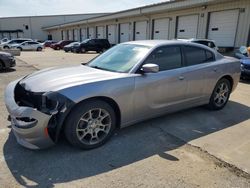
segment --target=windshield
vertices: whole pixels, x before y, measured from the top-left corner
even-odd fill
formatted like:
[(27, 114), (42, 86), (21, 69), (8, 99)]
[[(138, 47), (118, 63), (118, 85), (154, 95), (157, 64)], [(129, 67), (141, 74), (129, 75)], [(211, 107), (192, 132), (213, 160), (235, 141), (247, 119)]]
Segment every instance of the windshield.
[(82, 43), (86, 43), (90, 40), (92, 39), (86, 39), (81, 42)]
[(130, 71), (134, 65), (138, 63), (149, 51), (150, 47), (146, 46), (130, 44), (122, 44), (114, 47), (109, 50), (96, 58), (89, 63), (88, 66), (95, 68), (106, 70), (114, 72), (121, 72), (125, 73)]

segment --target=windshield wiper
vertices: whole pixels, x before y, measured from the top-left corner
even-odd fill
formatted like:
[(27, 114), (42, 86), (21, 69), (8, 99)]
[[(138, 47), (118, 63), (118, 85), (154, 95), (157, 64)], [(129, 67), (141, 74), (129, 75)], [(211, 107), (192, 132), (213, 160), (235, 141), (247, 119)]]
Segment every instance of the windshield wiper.
[(97, 69), (109, 71), (113, 71), (112, 70), (101, 67), (97, 66), (89, 66), (96, 69)]

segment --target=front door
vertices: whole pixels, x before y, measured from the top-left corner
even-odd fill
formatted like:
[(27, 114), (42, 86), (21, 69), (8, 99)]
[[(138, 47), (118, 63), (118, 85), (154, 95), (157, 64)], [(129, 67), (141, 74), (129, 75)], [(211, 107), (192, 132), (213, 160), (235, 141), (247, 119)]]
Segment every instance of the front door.
[(178, 46), (167, 46), (165, 47), (160, 47), (153, 51), (151, 55), (147, 59), (144, 63), (145, 64), (153, 63), (159, 65), (160, 69), (158, 73), (153, 73), (143, 74), (135, 78), (135, 107), (136, 117), (139, 117), (139, 119), (149, 118), (156, 115), (167, 111), (179, 106), (185, 99), (187, 83), (182, 74), (183, 73), (182, 62), (181, 48)]

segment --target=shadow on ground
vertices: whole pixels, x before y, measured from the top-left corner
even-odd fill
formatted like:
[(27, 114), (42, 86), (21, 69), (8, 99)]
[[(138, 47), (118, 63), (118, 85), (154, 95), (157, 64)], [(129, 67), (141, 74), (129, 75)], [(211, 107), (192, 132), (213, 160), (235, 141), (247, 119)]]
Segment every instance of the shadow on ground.
[(7, 68), (9, 69), (5, 68), (7, 69), (0, 70), (0, 74), (5, 73), (13, 72), (17, 70), (13, 68)]
[[(94, 150), (86, 151), (82, 151), (71, 147), (67, 142), (63, 140), (56, 146), (47, 150), (37, 151), (28, 150), (18, 145), (12, 133), (11, 132), (4, 146), (4, 156), (7, 164), (12, 174), (20, 184), (26, 187), (38, 186), (39, 187), (52, 187), (57, 183), (68, 182), (93, 176), (113, 170), (136, 162), (152, 156), (157, 155), (167, 160), (178, 162), (178, 158), (168, 154), (168, 151), (175, 149), (183, 145), (187, 142), (238, 124), (250, 118), (250, 108), (242, 104), (234, 102), (229, 102), (225, 109), (221, 111), (209, 111), (202, 107), (196, 108), (165, 116), (148, 121), (120, 130), (107, 144)], [(31, 185), (26, 181), (28, 179), (37, 185)], [(183, 139), (177, 139), (176, 136)]]

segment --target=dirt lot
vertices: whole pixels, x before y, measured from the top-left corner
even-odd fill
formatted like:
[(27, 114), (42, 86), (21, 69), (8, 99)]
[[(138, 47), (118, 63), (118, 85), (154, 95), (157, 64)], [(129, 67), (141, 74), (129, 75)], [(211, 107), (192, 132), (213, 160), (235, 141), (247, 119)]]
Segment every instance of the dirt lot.
[(224, 110), (217, 112), (212, 112), (202, 107), (192, 109), (165, 116), (141, 123), (121, 130), (103, 147), (89, 151), (82, 151), (71, 147), (63, 138), (56, 146), (46, 150), (38, 151), (31, 151), (18, 145), (9, 127), (10, 123), (6, 119), (8, 115), (4, 105), (3, 94), (5, 86), (13, 80), (42, 68), (53, 66), (77, 64), (86, 62), (97, 54), (75, 54), (46, 50), (46, 52), (23, 52), (21, 56), (17, 58), (17, 67), (9, 72), (0, 72), (0, 86), (1, 90), (0, 101), (0, 187), (118, 187), (243, 187), (250, 187), (250, 177), (247, 173), (250, 169), (249, 159), (250, 145), (249, 137), (250, 113), (250, 82), (241, 83), (233, 94), (229, 103)]

